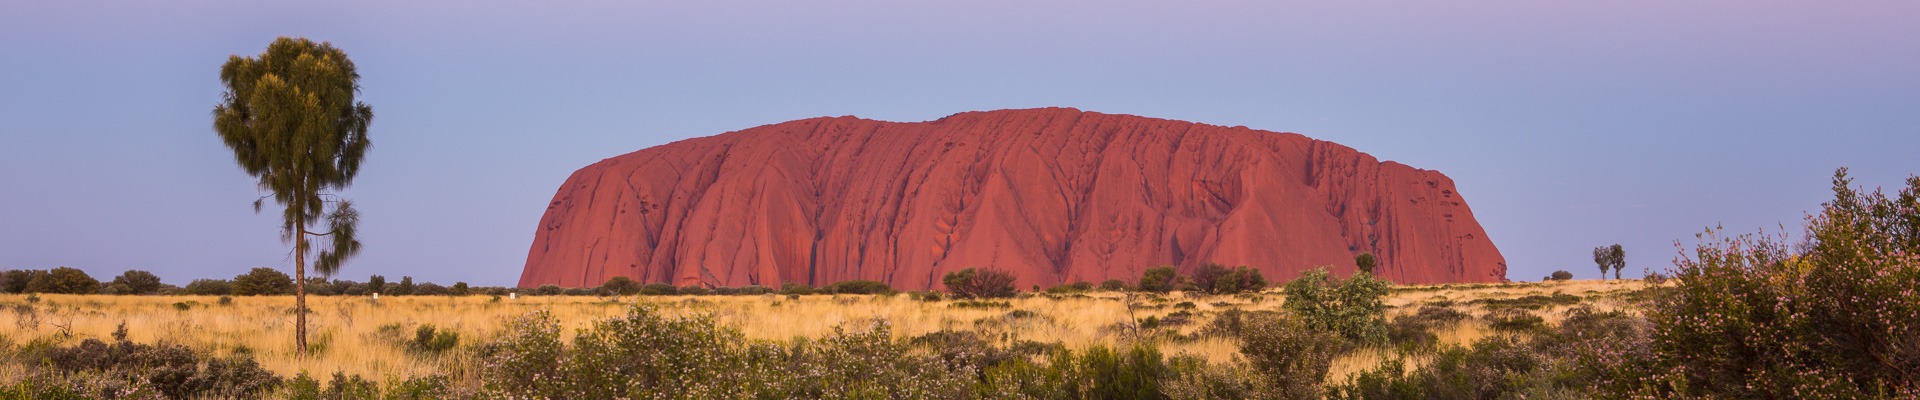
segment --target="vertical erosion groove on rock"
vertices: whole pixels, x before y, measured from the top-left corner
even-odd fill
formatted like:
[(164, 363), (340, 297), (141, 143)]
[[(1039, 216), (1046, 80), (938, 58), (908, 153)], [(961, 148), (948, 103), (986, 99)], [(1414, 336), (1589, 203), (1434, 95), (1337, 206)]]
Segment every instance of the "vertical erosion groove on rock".
[(1172, 264), (1185, 271), (1207, 262), (1255, 267), (1279, 281), (1323, 265), (1343, 275), (1355, 270), (1354, 255), (1368, 251), (1379, 257), (1378, 275), (1402, 283), (1491, 282), (1504, 280), (1506, 264), (1447, 175), (1377, 159), (1348, 147), (1293, 134), (1058, 108), (961, 113), (930, 122), (896, 123), (847, 117), (806, 119), (674, 142), (603, 160), (574, 172), (558, 190), (540, 222), (519, 285), (595, 286), (614, 276), (681, 285), (729, 286), (827, 283), (855, 279), (879, 280), (901, 289), (937, 288), (941, 274), (969, 267), (992, 267), (1015, 272), (1019, 287), (1136, 278), (1148, 267)]

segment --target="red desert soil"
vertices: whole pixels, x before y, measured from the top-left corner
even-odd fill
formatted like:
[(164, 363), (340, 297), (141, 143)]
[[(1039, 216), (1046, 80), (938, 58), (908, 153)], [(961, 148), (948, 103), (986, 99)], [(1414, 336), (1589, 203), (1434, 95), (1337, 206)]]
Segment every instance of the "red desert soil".
[(848, 117), (804, 119), (670, 143), (603, 160), (576, 171), (560, 187), (541, 220), (518, 286), (595, 286), (615, 276), (687, 286), (818, 284), (857, 279), (879, 280), (900, 289), (938, 288), (942, 274), (969, 267), (994, 267), (1016, 273), (1019, 287), (1112, 279), (1134, 281), (1145, 268), (1172, 264), (1187, 272), (1206, 262), (1257, 267), (1271, 280), (1284, 281), (1318, 265), (1349, 275), (1357, 253), (1374, 252), (1382, 262), (1377, 275), (1402, 283), (1493, 282), (1504, 280), (1506, 264), (1446, 175), (1377, 159), (1348, 147), (1295, 134), (1056, 108), (961, 113), (930, 122), (898, 123)]

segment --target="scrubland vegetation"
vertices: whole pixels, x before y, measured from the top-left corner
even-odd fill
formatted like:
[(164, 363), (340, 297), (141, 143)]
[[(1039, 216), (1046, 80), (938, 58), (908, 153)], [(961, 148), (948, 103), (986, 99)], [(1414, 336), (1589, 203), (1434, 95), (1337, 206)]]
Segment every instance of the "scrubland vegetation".
[[(1038, 374), (1093, 385), (1093, 362), (1114, 363), (1105, 374), (1143, 373), (1160, 390), (1201, 390), (1206, 378), (1229, 382), (1265, 368), (1321, 368), (1334, 381), (1372, 369), (1407, 347), (1409, 351), (1465, 345), (1500, 333), (1481, 318), (1491, 311), (1518, 308), (1554, 322), (1576, 305), (1525, 299), (1575, 297), (1580, 305), (1609, 310), (1629, 309), (1643, 288), (1635, 282), (1576, 281), (1560, 283), (1406, 286), (1383, 293), (1375, 343), (1351, 341), (1336, 335), (1312, 335), (1308, 320), (1337, 321), (1339, 317), (1291, 318), (1281, 289), (1232, 295), (1085, 291), (1065, 294), (1025, 293), (1010, 298), (929, 300), (925, 294), (830, 294), (522, 296), (336, 296), (310, 298), (311, 359), (301, 363), (293, 353), (291, 296), (196, 296), (0, 295), (0, 376), (88, 393), (144, 387), (159, 393), (295, 395), (303, 372), (323, 391), (338, 380), (343, 390), (393, 391), (397, 388), (428, 388), (433, 397), (552, 396), (641, 378), (618, 363), (657, 357), (694, 357), (709, 362), (645, 367), (671, 369), (676, 379), (761, 368), (805, 366), (850, 379), (884, 373), (900, 376), (879, 382), (942, 384), (939, 395), (999, 391), (990, 384), (1041, 385), (1046, 393), (1077, 393), (1098, 398), (1094, 388), (1058, 387), (1070, 382), (1014, 382)], [(206, 384), (200, 392), (160, 391), (160, 385), (113, 384), (125, 374), (137, 374), (150, 352), (176, 352), (208, 369), (213, 362), (253, 367), (252, 383)], [(825, 385), (821, 388), (763, 388), (753, 394), (783, 397), (847, 386), (820, 375), (801, 379), (797, 371), (759, 369), (759, 377)], [(1293, 346), (1318, 346), (1314, 357), (1258, 368), (1242, 345), (1274, 346), (1270, 353), (1291, 355)], [(89, 360), (128, 360), (135, 365), (73, 365), (55, 353), (120, 354), (84, 357)], [(706, 377), (714, 381), (648, 384), (678, 390), (746, 378), (732, 375)], [(534, 376), (575, 376), (583, 380), (545, 379), (540, 386), (504, 384)], [(863, 366), (848, 360), (817, 357), (853, 357), (882, 364)], [(872, 389), (891, 395), (911, 395), (892, 387)], [(697, 354), (667, 355), (680, 347)], [(669, 396), (701, 397), (690, 391)], [(1294, 385), (1312, 389), (1318, 381)], [(619, 393), (652, 393), (628, 388)]]
[[(0, 398), (607, 398), (1376, 399), (1745, 398), (1920, 398), (1920, 194), (1920, 177), (1894, 196), (1856, 191), (1842, 172), (1834, 180), (1835, 199), (1808, 220), (1805, 236), (1726, 235), (1710, 230), (1677, 261), (1670, 278), (1487, 284), (1395, 285), (1362, 272), (1347, 277), (1316, 270), (1273, 288), (1252, 269), (1208, 266), (1187, 277), (1156, 267), (1136, 282), (1113, 281), (1015, 293), (1003, 273), (989, 269), (958, 271), (943, 280), (954, 293), (896, 292), (874, 281), (775, 288), (677, 288), (616, 280), (596, 289), (536, 288), (534, 296), (452, 295), (318, 297), (309, 301), (312, 336), (306, 360), (298, 360), (291, 330), (294, 300), (284, 296), (0, 294)], [(26, 286), (84, 291), (86, 281), (62, 271), (63, 278)], [(278, 279), (240, 284), (278, 288)]]

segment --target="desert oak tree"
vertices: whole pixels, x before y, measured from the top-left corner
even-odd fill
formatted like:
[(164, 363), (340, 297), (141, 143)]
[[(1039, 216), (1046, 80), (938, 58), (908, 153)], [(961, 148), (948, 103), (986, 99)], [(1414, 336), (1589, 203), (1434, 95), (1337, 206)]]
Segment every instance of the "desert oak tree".
[[(313, 270), (325, 276), (338, 271), (344, 261), (359, 252), (361, 245), (355, 237), (358, 214), (350, 202), (334, 193), (348, 187), (360, 168), (370, 144), (367, 133), (373, 115), (370, 106), (356, 101), (359, 76), (345, 52), (328, 43), (281, 36), (268, 46), (265, 52), (253, 57), (231, 56), (221, 69), (220, 78), (226, 89), (222, 101), (213, 111), (215, 132), (233, 152), (237, 165), (257, 179), (258, 188), (271, 193), (254, 201), (256, 213), (268, 197), (284, 207), (282, 239), (293, 244), (296, 305), (296, 345), (302, 358), (307, 353), (305, 287), (308, 256), (313, 256)], [(331, 246), (317, 246), (309, 240), (329, 240)]]

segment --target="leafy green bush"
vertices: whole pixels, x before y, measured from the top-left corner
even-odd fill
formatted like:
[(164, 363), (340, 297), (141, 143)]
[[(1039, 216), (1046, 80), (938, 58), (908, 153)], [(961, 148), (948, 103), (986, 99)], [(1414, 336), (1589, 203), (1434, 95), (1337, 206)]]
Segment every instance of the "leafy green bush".
[(244, 274), (236, 276), (232, 282), (232, 294), (241, 296), (258, 295), (287, 295), (293, 293), (294, 287), (292, 279), (286, 274), (274, 269), (262, 267), (257, 267)]
[(815, 290), (809, 285), (789, 282), (784, 284), (779, 292), (780, 294), (793, 295), (807, 295), (814, 294)]
[(1380, 343), (1385, 341), (1387, 332), (1384, 314), (1385, 306), (1382, 300), (1392, 284), (1375, 278), (1371, 274), (1361, 273), (1344, 280), (1331, 277), (1325, 268), (1305, 272), (1301, 277), (1290, 282), (1283, 289), (1286, 299), (1283, 307), (1298, 317), (1308, 327), (1315, 330), (1333, 332), (1350, 340), (1362, 343)]
[(1262, 376), (1278, 397), (1286, 398), (1312, 398), (1316, 397), (1336, 355), (1344, 352), (1348, 345), (1339, 335), (1332, 331), (1312, 328), (1302, 321), (1286, 317), (1250, 317), (1242, 321), (1240, 352), (1250, 366)]
[(98, 292), (101, 287), (99, 281), (93, 278), (80, 269), (67, 267), (57, 267), (44, 274), (33, 274), (31, 279), (24, 288), (24, 292), (35, 293), (91, 294)]
[(616, 276), (609, 279), (599, 287), (605, 292), (616, 295), (632, 295), (637, 294), (640, 290), (640, 283), (626, 276)]
[(415, 336), (409, 344), (409, 349), (419, 353), (438, 354), (451, 349), (457, 345), (459, 337), (458, 333), (450, 330), (441, 330), (430, 324), (422, 324), (416, 330)]
[(44, 274), (48, 271), (42, 270), (8, 270), (0, 273), (0, 292), (9, 293), (25, 293), (27, 286), (37, 274)]
[(1046, 289), (1046, 293), (1055, 294), (1087, 293), (1094, 289), (1092, 284), (1085, 282), (1075, 282), (1071, 283), (1058, 285)]
[(192, 281), (184, 287), (182, 293), (190, 295), (229, 295), (233, 293), (231, 281), (219, 279), (197, 279)]
[(851, 280), (832, 283), (820, 289), (825, 292), (840, 294), (882, 294), (896, 292), (893, 288), (882, 282), (870, 280)]
[(1479, 304), (1488, 309), (1517, 308), (1521, 309), (1536, 310), (1551, 306), (1575, 305), (1580, 303), (1582, 299), (1578, 296), (1559, 293), (1549, 295), (1530, 295), (1517, 298), (1507, 299), (1488, 298), (1469, 301), (1468, 304)]
[(1189, 281), (1197, 291), (1206, 293), (1219, 294), (1233, 294), (1260, 290), (1265, 288), (1268, 283), (1262, 274), (1256, 269), (1247, 266), (1229, 267), (1213, 263), (1205, 263), (1194, 271)]
[(1713, 229), (1703, 234), (1691, 257), (1678, 259), (1672, 294), (1656, 299), (1648, 313), (1655, 368), (1662, 373), (1647, 380), (1623, 384), (1625, 390), (1664, 397), (1811, 398), (1913, 398), (1920, 395), (1920, 205), (1920, 177), (1910, 177), (1905, 188), (1891, 198), (1880, 192), (1864, 193), (1853, 188), (1844, 168), (1833, 178), (1834, 199), (1807, 220), (1805, 243), (1790, 243), (1787, 239), (1745, 235), (1724, 239)]
[(129, 270), (118, 276), (113, 279), (112, 284), (125, 286), (126, 290), (124, 294), (134, 294), (139, 295), (154, 294), (162, 287), (162, 283), (159, 277), (147, 271), (139, 270)]
[(672, 295), (678, 294), (679, 288), (673, 285), (664, 283), (651, 283), (642, 285), (638, 290), (638, 294), (651, 296)]
[(1126, 282), (1118, 279), (1110, 279), (1103, 281), (1099, 286), (1100, 291), (1111, 291), (1115, 292), (1122, 291), (1126, 291), (1130, 289)]
[(1564, 281), (1572, 279), (1572, 275), (1570, 272), (1563, 270), (1556, 270), (1546, 278), (1553, 281)]
[(990, 268), (986, 269), (967, 268), (959, 271), (950, 272), (943, 277), (942, 283), (955, 297), (966, 298), (1001, 298), (1012, 297), (1017, 293), (1014, 284), (1015, 278), (1012, 274), (1005, 271)]
[(225, 358), (209, 358), (183, 346), (171, 344), (147, 345), (122, 340), (111, 344), (93, 339), (87, 339), (72, 347), (47, 348), (39, 357), (45, 361), (32, 365), (36, 376), (57, 380), (69, 388), (96, 386), (83, 380), (92, 377), (111, 382), (113, 386), (125, 389), (149, 388), (170, 398), (236, 397), (252, 399), (272, 390), (282, 383), (282, 378), (262, 368), (249, 357)]
[(1161, 266), (1147, 269), (1142, 275), (1135, 289), (1143, 292), (1160, 293), (1166, 293), (1174, 290), (1180, 282), (1178, 274), (1174, 266)]
[(1448, 307), (1425, 305), (1413, 314), (1395, 318), (1388, 326), (1388, 342), (1394, 344), (1403, 352), (1422, 352), (1435, 349), (1439, 338), (1433, 330), (1456, 323), (1469, 317), (1466, 313)]
[(1495, 399), (1518, 398), (1579, 398), (1587, 396), (1583, 392), (1555, 383), (1551, 376), (1555, 370), (1551, 361), (1542, 357), (1517, 338), (1505, 336), (1493, 336), (1478, 341), (1470, 348), (1450, 347), (1434, 355), (1430, 364), (1415, 371), (1407, 371), (1403, 360), (1389, 360), (1377, 369), (1356, 374), (1346, 382), (1328, 386), (1327, 397), (1333, 399)]

